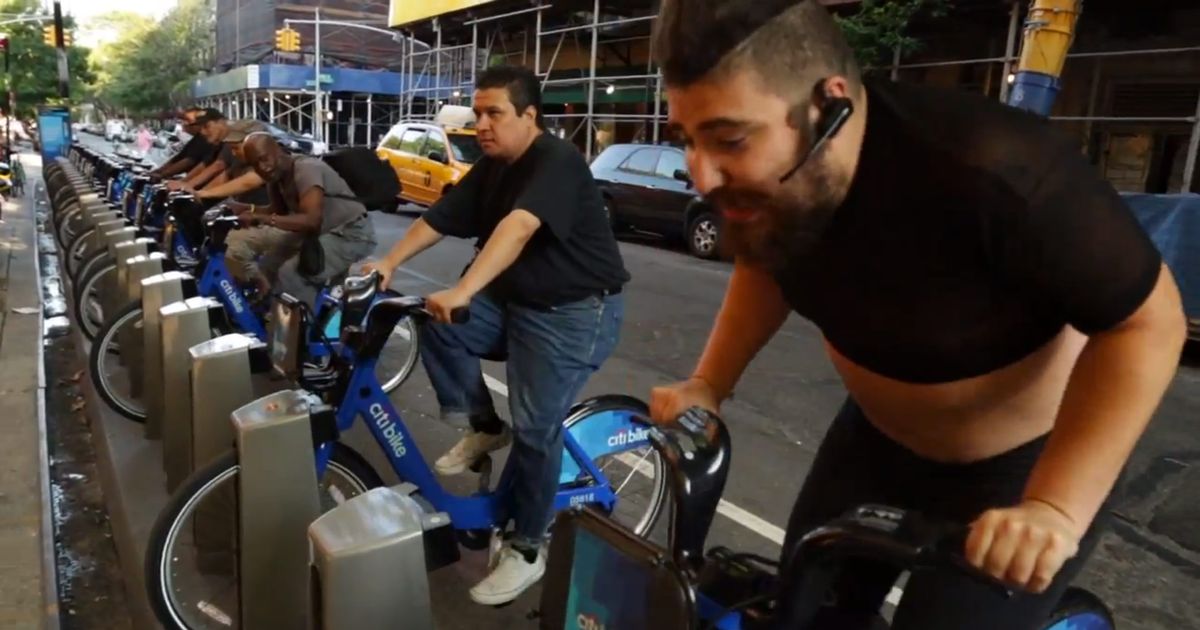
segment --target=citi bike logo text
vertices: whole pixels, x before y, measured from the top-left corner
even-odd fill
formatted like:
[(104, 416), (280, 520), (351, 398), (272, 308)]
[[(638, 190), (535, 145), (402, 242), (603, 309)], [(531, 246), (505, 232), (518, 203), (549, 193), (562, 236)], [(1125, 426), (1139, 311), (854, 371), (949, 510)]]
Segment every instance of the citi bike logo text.
[(376, 403), (371, 405), (369, 411), (376, 425), (387, 440), (395, 458), (400, 458), (406, 456), (406, 450), (404, 437), (381, 404)]
[(637, 443), (648, 439), (648, 431), (644, 428), (635, 428), (633, 429), (623, 429), (617, 433), (609, 437), (607, 443), (611, 447), (622, 446)]
[(229, 300), (232, 307), (237, 313), (241, 313), (243, 310), (241, 299), (236, 289), (228, 280), (222, 279), (220, 282), (220, 287)]
[(605, 626), (596, 615), (581, 613), (577, 616), (577, 626), (578, 630), (605, 630)]

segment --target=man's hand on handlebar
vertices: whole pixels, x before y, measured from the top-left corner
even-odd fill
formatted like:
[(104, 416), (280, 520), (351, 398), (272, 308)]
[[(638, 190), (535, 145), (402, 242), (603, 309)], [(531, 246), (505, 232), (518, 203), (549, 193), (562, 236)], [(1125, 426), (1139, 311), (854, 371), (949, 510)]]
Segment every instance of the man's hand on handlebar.
[(695, 377), (684, 381), (652, 389), (650, 399), (650, 416), (657, 424), (670, 424), (692, 407), (699, 407), (715, 414), (720, 412), (720, 400), (709, 384), (702, 379)]
[(472, 296), (457, 288), (457, 286), (428, 295), (426, 299), (426, 309), (435, 321), (442, 323), (453, 323), (453, 312), (469, 307)]
[[(227, 200), (224, 205), (232, 214), (240, 216), (249, 212), (251, 208), (250, 204), (243, 203), (231, 200)], [(197, 193), (197, 199), (202, 199), (209, 198), (204, 195), (203, 190)]]
[(166, 186), (169, 191), (178, 191), (180, 190), (193, 193), (195, 192), (194, 188), (185, 182), (176, 180), (167, 182)]
[(379, 276), (379, 287), (386, 290), (390, 285), (391, 279), (394, 272), (394, 267), (385, 259), (383, 260), (366, 262), (362, 264), (361, 274), (369, 274), (375, 271)]
[(1037, 500), (1026, 500), (1016, 506), (988, 510), (972, 523), (964, 552), (969, 563), (995, 578), (1020, 589), (1035, 593), (1044, 592), (1065, 562), (1076, 554), (1083, 532), (1081, 527), (1064, 513), (1051, 505)]

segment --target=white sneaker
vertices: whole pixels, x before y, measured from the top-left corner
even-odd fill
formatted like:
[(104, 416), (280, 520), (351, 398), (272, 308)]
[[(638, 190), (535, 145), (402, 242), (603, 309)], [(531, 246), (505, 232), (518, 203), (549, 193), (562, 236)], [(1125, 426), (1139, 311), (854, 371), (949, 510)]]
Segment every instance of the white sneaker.
[(488, 453), (503, 448), (512, 442), (512, 435), (510, 429), (506, 425), (502, 433), (495, 435), (478, 432), (470, 432), (445, 454), (435, 462), (435, 469), (438, 474), (449, 476), (466, 472), (471, 465)]
[(512, 602), (530, 587), (537, 583), (544, 575), (546, 567), (545, 556), (539, 552), (534, 562), (528, 562), (521, 553), (511, 547), (506, 547), (501, 551), (498, 564), (492, 573), (469, 591), (472, 600), (481, 605), (498, 606)]

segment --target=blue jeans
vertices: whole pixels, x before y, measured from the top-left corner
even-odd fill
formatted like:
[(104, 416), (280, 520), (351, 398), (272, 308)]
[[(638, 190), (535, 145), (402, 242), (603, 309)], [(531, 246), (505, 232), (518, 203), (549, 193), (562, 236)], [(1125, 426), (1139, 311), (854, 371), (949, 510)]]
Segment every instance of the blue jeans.
[(553, 502), (558, 489), (563, 449), (563, 420), (588, 379), (611, 354), (617, 343), (624, 310), (622, 296), (594, 297), (542, 311), (514, 305), (503, 306), (481, 293), (470, 302), (470, 321), (461, 325), (431, 324), (421, 327), (420, 354), (440, 404), (444, 420), (465, 419), (476, 425), (496, 419), (490, 394), (483, 379), (479, 358), (507, 359), (507, 381), (514, 438), (512, 453), (514, 472), (512, 494), (516, 542), (528, 546), (541, 543), (553, 517)]

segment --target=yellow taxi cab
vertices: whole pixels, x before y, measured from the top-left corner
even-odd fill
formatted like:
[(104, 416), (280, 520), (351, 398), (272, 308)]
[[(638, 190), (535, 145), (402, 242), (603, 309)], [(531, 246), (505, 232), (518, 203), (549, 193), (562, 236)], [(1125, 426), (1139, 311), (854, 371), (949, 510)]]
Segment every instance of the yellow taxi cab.
[(483, 156), (477, 141), (473, 113), (469, 121), (463, 119), (460, 111), (457, 119), (445, 115), (443, 110), (434, 122), (403, 122), (395, 125), (381, 141), (376, 150), (380, 158), (388, 162), (396, 173), (401, 185), (400, 197), (405, 201), (425, 206), (432, 206), (468, 172), (472, 164)]

